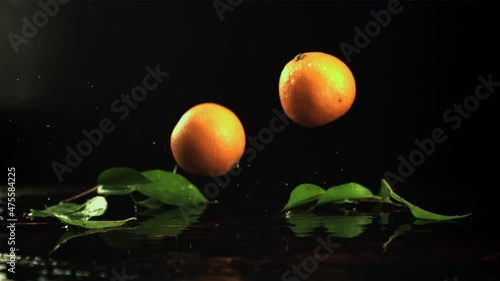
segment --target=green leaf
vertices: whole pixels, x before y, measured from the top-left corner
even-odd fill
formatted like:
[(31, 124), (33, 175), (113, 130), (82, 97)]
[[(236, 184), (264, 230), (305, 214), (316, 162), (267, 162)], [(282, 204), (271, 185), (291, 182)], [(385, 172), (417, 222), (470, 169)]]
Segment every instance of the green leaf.
[(135, 204), (151, 209), (160, 209), (164, 204), (160, 201), (156, 199), (152, 198), (148, 198), (148, 199), (141, 201), (140, 201)]
[(66, 215), (68, 216), (72, 219), (78, 219), (87, 220), (91, 218), (92, 217), (100, 216), (104, 214), (106, 212), (108, 204), (105, 198), (101, 196), (96, 196), (88, 200), (83, 204), (83, 208), (79, 211), (68, 214)]
[(376, 196), (380, 198), (382, 200), (390, 200), (390, 191), (388, 187), (388, 185), (382, 184), (381, 183), (380, 189), (377, 195)]
[(290, 195), (288, 202), (285, 206), (281, 211), (282, 212), (294, 208), (305, 205), (309, 203), (317, 200), (321, 195), (325, 193), (325, 190), (317, 185), (304, 183), (294, 188)]
[(139, 192), (151, 198), (156, 199), (165, 204), (177, 206), (196, 206), (209, 203), (203, 194), (199, 191), (197, 187), (181, 175), (161, 170), (153, 170), (149, 171), (146, 171), (141, 174), (151, 181), (151, 183), (137, 187)]
[(122, 220), (105, 221), (101, 221), (83, 220), (73, 219), (67, 216), (63, 215), (57, 215), (56, 217), (64, 223), (70, 225), (78, 226), (89, 229), (107, 228), (118, 227), (123, 225), (127, 222), (132, 220), (136, 220), (136, 218), (134, 217)]
[(348, 200), (360, 199), (369, 198), (373, 198), (373, 193), (367, 188), (359, 184), (355, 183), (348, 183), (340, 185), (331, 187), (320, 197), (316, 205), (317, 206), (329, 203), (335, 203), (342, 202)]
[(128, 194), (136, 190), (140, 186), (142, 186), (152, 182), (150, 180), (139, 172), (135, 170), (130, 168), (121, 167), (117, 167), (106, 170), (99, 175), (97, 181), (98, 186), (97, 193), (103, 195), (121, 195)]
[(51, 217), (65, 216), (70, 218), (73, 220), (87, 220), (91, 218), (91, 217), (100, 216), (104, 214), (107, 208), (107, 202), (105, 198), (101, 196), (95, 196), (84, 203), (80, 205), (72, 203), (65, 203), (57, 205), (51, 206), (44, 210), (31, 210), (30, 214), (27, 214), (31, 217), (46, 217), (53, 216)]
[(55, 217), (55, 214), (68, 214), (76, 211), (82, 208), (83, 207), (79, 204), (69, 203), (64, 203), (62, 204), (54, 205), (46, 208), (45, 210), (37, 210), (33, 209), (29, 210), (32, 211), (27, 215), (30, 217)]
[(415, 218), (429, 220), (440, 220), (438, 221), (457, 219), (463, 218), (471, 215), (472, 214), (458, 215), (442, 215), (430, 212), (422, 209), (414, 205), (395, 193), (389, 185), (385, 179), (382, 179), (381, 184), (383, 186), (389, 190), (390, 197), (396, 201), (405, 205), (408, 206), (411, 212)]

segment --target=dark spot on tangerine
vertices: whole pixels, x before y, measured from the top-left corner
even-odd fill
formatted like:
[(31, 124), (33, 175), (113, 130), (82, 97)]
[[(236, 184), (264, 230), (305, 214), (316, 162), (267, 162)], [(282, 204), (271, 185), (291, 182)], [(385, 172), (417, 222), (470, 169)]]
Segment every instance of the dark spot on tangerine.
[(295, 56), (295, 60), (298, 61), (304, 58), (305, 56), (305, 54), (301, 53)]

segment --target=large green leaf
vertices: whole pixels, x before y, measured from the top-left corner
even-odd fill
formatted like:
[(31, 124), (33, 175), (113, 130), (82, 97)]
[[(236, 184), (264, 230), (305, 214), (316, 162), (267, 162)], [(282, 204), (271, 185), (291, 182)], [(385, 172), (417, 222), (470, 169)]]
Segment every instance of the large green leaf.
[(305, 205), (312, 202), (317, 200), (321, 195), (325, 193), (325, 190), (317, 185), (305, 183), (298, 186), (294, 188), (290, 195), (288, 202), (285, 206), (281, 211), (282, 212), (294, 208)]
[(139, 172), (133, 169), (124, 167), (116, 167), (104, 171), (98, 176), (97, 183), (98, 184), (97, 193), (103, 195), (121, 195), (128, 194), (136, 190), (140, 186), (142, 186), (151, 182), (149, 179)]
[(209, 203), (205, 196), (199, 191), (197, 187), (181, 175), (161, 170), (152, 170), (143, 172), (142, 175), (152, 182), (138, 187), (137, 191), (151, 198), (156, 199), (165, 204), (180, 206), (194, 206), (205, 205)]
[(325, 193), (320, 196), (318, 201), (317, 206), (330, 203), (335, 203), (342, 202), (348, 200), (360, 199), (369, 198), (373, 198), (373, 193), (367, 188), (359, 184), (351, 182), (352, 183), (341, 184), (343, 185), (334, 186), (328, 189)]
[(429, 220), (440, 220), (438, 221), (457, 219), (463, 218), (471, 215), (472, 214), (458, 215), (443, 215), (434, 213), (424, 210), (419, 207), (414, 205), (395, 193), (385, 179), (382, 178), (381, 185), (389, 190), (390, 197), (396, 201), (408, 206), (411, 212), (415, 218)]

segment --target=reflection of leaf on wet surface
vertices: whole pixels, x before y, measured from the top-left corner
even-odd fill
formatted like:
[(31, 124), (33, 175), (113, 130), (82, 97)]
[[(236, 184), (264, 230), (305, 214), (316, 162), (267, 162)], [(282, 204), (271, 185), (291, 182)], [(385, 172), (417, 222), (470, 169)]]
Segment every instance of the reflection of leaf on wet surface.
[(384, 252), (388, 247), (389, 245), (396, 237), (406, 234), (407, 232), (411, 230), (411, 224), (401, 224), (395, 231), (383, 245)]
[(353, 238), (361, 235), (364, 231), (367, 225), (371, 224), (373, 217), (364, 215), (359, 215), (353, 216), (349, 215), (343, 216), (319, 216), (312, 212), (290, 213), (287, 216), (290, 229), (294, 232), (297, 237), (308, 237), (318, 228), (323, 227), (331, 234), (335, 237), (344, 238)]
[(318, 216), (311, 212), (292, 212), (288, 211), (287, 214), (287, 220), (289, 224), (289, 228), (294, 232), (297, 237), (307, 237), (311, 235), (316, 229), (322, 226), (325, 217)]
[(206, 206), (201, 209), (190, 208), (186, 209), (182, 209), (183, 207), (168, 210), (154, 215), (153, 217), (142, 222), (135, 228), (127, 231), (127, 232), (138, 235), (157, 236), (176, 236), (180, 234), (192, 224), (198, 222), (199, 218), (205, 209)]
[(54, 252), (62, 245), (70, 240), (74, 238), (80, 237), (87, 236), (99, 233), (105, 233), (119, 230), (123, 230), (123, 228), (121, 227), (117, 227), (115, 228), (105, 228), (89, 229), (82, 231), (80, 229), (76, 229), (72, 228), (67, 230), (66, 232), (61, 235), (58, 241), (55, 246), (52, 250), (48, 255), (50, 255)]
[(358, 236), (362, 234), (365, 230), (367, 225), (371, 225), (373, 217), (369, 216), (337, 216), (335, 217), (331, 217), (328, 223), (325, 223), (324, 226), (330, 234), (331, 233), (334, 237), (345, 238), (353, 238)]
[(65, 243), (74, 238), (98, 234), (110, 247), (119, 248), (123, 246), (129, 247), (136, 242), (140, 242), (136, 236), (172, 237), (180, 234), (187, 229), (189, 225), (198, 221), (205, 208), (199, 209), (186, 207), (185, 209), (177, 208), (168, 210), (161, 212), (157, 210), (146, 210), (145, 215), (153, 217), (139, 223), (136, 227), (126, 228), (121, 227), (109, 228), (88, 229), (84, 231), (71, 228), (61, 236), (53, 249), (49, 254), (50, 255)]

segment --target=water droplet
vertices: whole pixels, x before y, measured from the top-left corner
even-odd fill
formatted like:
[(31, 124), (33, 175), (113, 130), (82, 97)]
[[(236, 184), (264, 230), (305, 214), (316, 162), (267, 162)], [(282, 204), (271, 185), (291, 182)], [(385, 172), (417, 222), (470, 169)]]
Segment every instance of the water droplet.
[(50, 128), (50, 125), (48, 124), (45, 126), (48, 128)]
[(19, 78), (15, 78), (17, 79), (15, 80), (19, 82), (21, 80)]
[(157, 143), (154, 141), (151, 143), (154, 145)]

